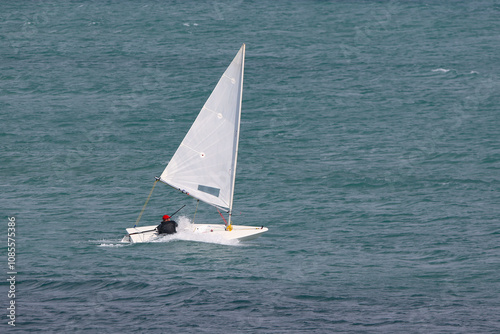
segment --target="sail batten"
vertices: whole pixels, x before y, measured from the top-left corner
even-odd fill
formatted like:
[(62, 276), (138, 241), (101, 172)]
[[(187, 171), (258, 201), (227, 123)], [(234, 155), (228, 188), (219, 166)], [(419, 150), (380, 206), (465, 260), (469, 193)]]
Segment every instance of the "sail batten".
[(245, 45), (243, 45), (220, 79), (175, 153), (160, 177), (161, 181), (191, 196), (227, 212), (231, 212), (233, 199), (239, 135), (244, 64)]

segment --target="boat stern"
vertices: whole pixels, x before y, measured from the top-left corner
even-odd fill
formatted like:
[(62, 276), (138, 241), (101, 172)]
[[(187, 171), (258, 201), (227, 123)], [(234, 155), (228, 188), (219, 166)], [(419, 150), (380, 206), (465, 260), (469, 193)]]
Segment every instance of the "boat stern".
[(130, 243), (135, 243), (146, 242), (151, 240), (158, 236), (156, 229), (156, 225), (153, 226), (148, 226), (129, 228), (126, 229), (127, 233), (128, 234), (123, 237), (121, 242)]

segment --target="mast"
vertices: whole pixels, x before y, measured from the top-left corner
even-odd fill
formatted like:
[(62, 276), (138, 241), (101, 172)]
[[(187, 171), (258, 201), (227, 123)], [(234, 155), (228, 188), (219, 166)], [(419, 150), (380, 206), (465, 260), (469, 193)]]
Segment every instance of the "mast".
[(245, 56), (245, 49), (246, 45), (244, 43), (242, 46), (241, 75), (238, 106), (237, 113), (237, 122), (235, 122), (236, 131), (235, 132), (235, 139), (236, 143), (234, 153), (232, 171), (232, 183), (230, 195), (229, 212), (229, 217), (227, 225), (232, 225), (232, 212), (233, 202), (235, 183), (236, 173), (237, 159), (239, 144), (239, 137), (241, 118), (242, 95), (243, 89), (244, 66)]

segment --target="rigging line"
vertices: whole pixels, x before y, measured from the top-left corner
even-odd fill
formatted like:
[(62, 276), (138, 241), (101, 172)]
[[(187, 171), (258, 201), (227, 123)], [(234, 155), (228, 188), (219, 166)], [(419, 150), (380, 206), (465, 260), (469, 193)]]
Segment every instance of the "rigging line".
[(227, 222), (223, 215), (221, 213), (218, 208), (216, 208), (222, 218), (225, 223), (226, 226), (228, 226)]
[(200, 200), (197, 200), (197, 204), (193, 219), (193, 223), (194, 225), (196, 215), (197, 213), (198, 207)]
[(134, 227), (138, 224), (147, 205), (149, 201), (154, 189), (156, 185), (159, 180), (160, 179), (156, 179), (153, 186), (145, 203), (142, 209), (138, 218), (137, 219)]

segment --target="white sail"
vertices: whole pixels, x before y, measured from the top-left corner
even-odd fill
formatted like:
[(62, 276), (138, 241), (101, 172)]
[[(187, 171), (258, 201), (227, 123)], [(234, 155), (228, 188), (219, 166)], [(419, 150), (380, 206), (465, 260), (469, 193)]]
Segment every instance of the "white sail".
[(245, 50), (244, 44), (222, 76), (177, 150), (161, 175), (160, 180), (181, 191), (227, 212), (231, 212), (234, 187), (239, 136)]

